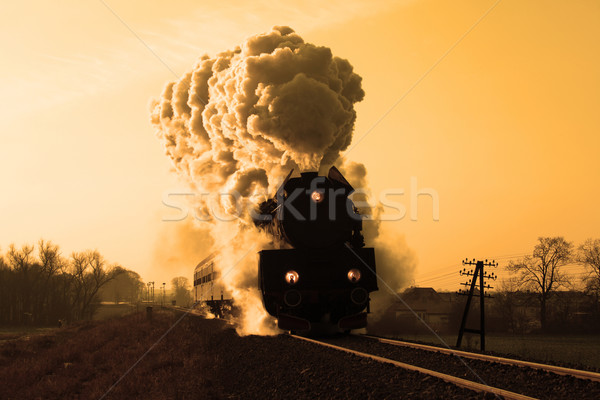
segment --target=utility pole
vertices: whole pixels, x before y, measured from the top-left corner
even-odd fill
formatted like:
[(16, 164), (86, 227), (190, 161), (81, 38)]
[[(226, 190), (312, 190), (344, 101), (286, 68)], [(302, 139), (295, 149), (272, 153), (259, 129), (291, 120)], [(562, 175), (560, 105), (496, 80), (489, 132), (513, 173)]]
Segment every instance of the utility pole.
[[(474, 259), (470, 261), (466, 259), (461, 263), (464, 265), (475, 265), (475, 270), (467, 271), (465, 267), (458, 273), (473, 278), (468, 281), (460, 284), (466, 286), (470, 286), (469, 291), (458, 290), (458, 294), (468, 296), (463, 315), (457, 341), (457, 347), (460, 348), (462, 339), (464, 333), (480, 333), (480, 348), (483, 353), (485, 350), (485, 314), (484, 299), (491, 296), (485, 294), (485, 289), (494, 289), (485, 283), (484, 279), (496, 280), (497, 276), (493, 273), (490, 275), (484, 272), (484, 266), (496, 267), (498, 264), (494, 261), (477, 261)], [(466, 324), (472, 298), (479, 296), (480, 300), (480, 329), (472, 329), (466, 328)], [(474, 294), (475, 287), (477, 283), (477, 278), (479, 278), (479, 294)]]

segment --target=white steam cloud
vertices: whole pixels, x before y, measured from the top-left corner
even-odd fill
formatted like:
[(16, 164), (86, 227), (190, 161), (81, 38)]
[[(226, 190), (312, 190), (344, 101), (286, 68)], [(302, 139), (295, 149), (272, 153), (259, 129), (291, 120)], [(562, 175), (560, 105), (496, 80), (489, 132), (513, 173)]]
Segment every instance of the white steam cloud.
[(289, 27), (274, 27), (271, 32), (251, 37), (239, 48), (222, 53), (213, 58), (204, 55), (189, 73), (185, 74), (180, 80), (167, 85), (159, 103), (155, 104), (152, 113), (152, 121), (178, 171), (189, 178), (191, 182), (208, 190), (235, 189), (249, 195), (255, 186), (266, 188), (277, 177), (287, 174), (291, 168), (298, 167), (303, 170), (316, 170), (323, 164), (332, 164), (350, 143), (356, 114), (352, 105), (364, 97), (360, 79), (347, 60), (332, 56), (331, 49), (307, 43)]

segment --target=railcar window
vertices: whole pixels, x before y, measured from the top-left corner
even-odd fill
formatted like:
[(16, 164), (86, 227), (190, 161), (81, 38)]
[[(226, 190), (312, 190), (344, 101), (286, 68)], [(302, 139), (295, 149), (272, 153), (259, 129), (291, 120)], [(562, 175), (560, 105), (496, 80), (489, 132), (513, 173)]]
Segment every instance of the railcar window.
[(219, 272), (214, 270), (214, 264), (215, 263), (211, 262), (201, 267), (198, 267), (194, 272), (194, 285), (196, 286), (204, 284), (211, 282), (215, 280), (220, 276)]

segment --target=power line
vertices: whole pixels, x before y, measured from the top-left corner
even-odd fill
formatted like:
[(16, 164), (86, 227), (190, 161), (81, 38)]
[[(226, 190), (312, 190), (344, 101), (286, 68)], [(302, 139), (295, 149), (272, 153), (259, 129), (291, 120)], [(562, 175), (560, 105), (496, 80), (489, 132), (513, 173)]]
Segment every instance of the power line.
[[(458, 284), (458, 279), (454, 278), (456, 273), (454, 270), (459, 264), (455, 263), (446, 266), (434, 269), (435, 274), (429, 274), (421, 279), (414, 278), (414, 286), (444, 286), (456, 283)], [(508, 260), (525, 257), (531, 255), (531, 252), (520, 251), (522, 252), (517, 252), (507, 253), (496, 256), (489, 257), (489, 259), (502, 260)], [(502, 274), (513, 275), (516, 273), (507, 269), (508, 265), (504, 265), (497, 265), (499, 268)], [(571, 272), (569, 275), (576, 277), (584, 277), (589, 274), (586, 272)], [(570, 264), (562, 267), (565, 269), (571, 269), (582, 268), (584, 267), (577, 264)], [(451, 269), (453, 271), (444, 272)]]
[(455, 273), (454, 271), (443, 274), (433, 276), (423, 279), (419, 280), (419, 282), (425, 282), (433, 280), (441, 279), (446, 277), (455, 275)]

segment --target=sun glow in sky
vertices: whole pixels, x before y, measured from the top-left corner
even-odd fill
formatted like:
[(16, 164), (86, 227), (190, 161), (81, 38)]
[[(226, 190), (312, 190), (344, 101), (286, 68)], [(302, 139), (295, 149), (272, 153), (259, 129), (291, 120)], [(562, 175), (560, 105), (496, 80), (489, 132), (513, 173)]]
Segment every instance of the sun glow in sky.
[[(189, 70), (197, 57), (233, 48), (250, 35), (268, 31), (274, 25), (290, 25), (308, 42), (330, 47), (335, 55), (348, 59), (362, 78), (366, 97), (358, 106), (354, 141), (346, 157), (365, 164), (374, 195), (395, 187), (406, 193), (393, 199), (408, 208), (406, 218), (384, 222), (384, 232), (401, 234), (418, 259), (416, 283), (457, 290), (459, 274), (430, 281), (426, 278), (457, 271), (461, 259), (476, 257), (489, 258), (530, 252), (539, 236), (561, 235), (577, 244), (589, 237), (599, 238), (600, 158), (600, 73), (600, 3), (588, 1), (376, 1), (226, 2), (122, 2), (117, 1), (8, 2), (1, 13), (0, 120), (3, 194), (0, 198), (0, 250), (45, 238), (62, 246), (63, 254), (95, 247), (109, 259), (139, 272), (145, 280), (166, 281), (176, 275), (188, 275), (203, 255), (193, 254), (195, 237), (182, 237), (174, 222), (161, 221), (172, 211), (162, 204), (164, 193), (188, 190), (170, 171), (169, 162), (149, 123), (149, 100), (159, 96), (164, 84)], [(431, 188), (439, 195), (439, 220), (434, 222), (430, 196), (419, 196), (416, 221), (410, 218), (411, 181), (420, 189)], [(190, 252), (180, 250), (183, 241)]]

